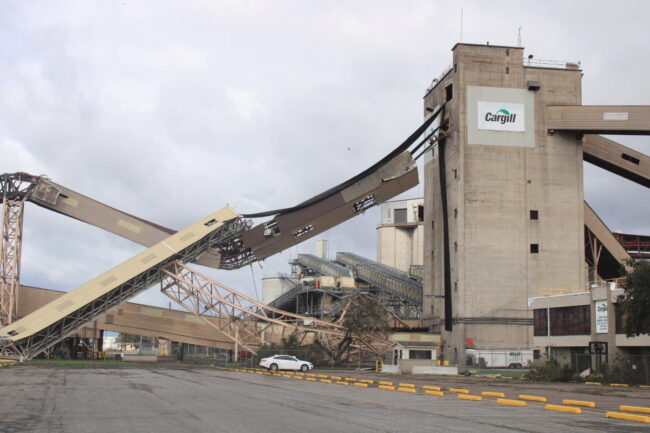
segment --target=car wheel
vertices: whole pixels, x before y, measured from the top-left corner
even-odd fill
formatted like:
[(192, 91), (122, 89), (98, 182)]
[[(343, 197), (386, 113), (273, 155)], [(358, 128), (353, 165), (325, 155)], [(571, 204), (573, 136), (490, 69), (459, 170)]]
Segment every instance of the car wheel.
[(306, 372), (310, 370), (309, 369), (308, 365), (304, 364), (303, 364), (300, 369), (302, 372)]
[(275, 364), (271, 364), (270, 369), (272, 371), (278, 371), (278, 365), (274, 363)]

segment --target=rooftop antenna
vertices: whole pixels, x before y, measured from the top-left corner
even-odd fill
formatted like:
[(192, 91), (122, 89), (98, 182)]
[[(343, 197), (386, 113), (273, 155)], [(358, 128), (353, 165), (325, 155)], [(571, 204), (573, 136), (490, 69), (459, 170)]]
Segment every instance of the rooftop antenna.
[(520, 26), (518, 29), (518, 34), (517, 39), (518, 47), (520, 47), (522, 46), (521, 41), (521, 32), (522, 28)]
[(461, 8), (460, 21), (460, 42), (462, 42), (462, 34), (463, 16), (463, 8)]

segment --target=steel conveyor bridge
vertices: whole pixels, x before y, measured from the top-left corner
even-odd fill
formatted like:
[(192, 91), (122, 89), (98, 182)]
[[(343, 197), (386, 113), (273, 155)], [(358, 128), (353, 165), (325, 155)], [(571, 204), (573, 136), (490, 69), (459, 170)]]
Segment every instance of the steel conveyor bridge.
[[(402, 193), (418, 184), (418, 176), (415, 160), (445, 135), (444, 106), (434, 113), (400, 145), (377, 163), (345, 182), (293, 207), (252, 214), (240, 214), (228, 206), (177, 232), (112, 208), (55, 183), (44, 177), (21, 173), (5, 174), (0, 177), (0, 192), (3, 202), (3, 215), (13, 214), (8, 209), (19, 209), (27, 201), (96, 226), (146, 246), (146, 250), (19, 320), (0, 329), (0, 356), (13, 356), (24, 360), (30, 359), (137, 294), (159, 282), (162, 270), (174, 263), (196, 263), (222, 269), (234, 269), (265, 258), (312, 237)], [(21, 238), (22, 222), (14, 220), (16, 236), (6, 246), (3, 238), (3, 266), (1, 278), (3, 298), (18, 283), (20, 254), (15, 254)], [(251, 219), (273, 217), (266, 222), (253, 226)], [(3, 220), (3, 230), (12, 223)], [(439, 126), (431, 126), (436, 119)], [(13, 251), (13, 257), (4, 251)]]

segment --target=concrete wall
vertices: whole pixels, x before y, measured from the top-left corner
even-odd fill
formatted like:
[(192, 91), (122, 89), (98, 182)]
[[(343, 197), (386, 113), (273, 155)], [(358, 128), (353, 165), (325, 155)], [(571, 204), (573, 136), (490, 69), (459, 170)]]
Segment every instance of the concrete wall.
[(293, 287), (293, 282), (297, 282), (297, 279), (293, 279), (274, 277), (262, 278), (262, 297), (261, 302), (265, 304), (269, 303)]
[(408, 272), (411, 265), (423, 265), (423, 248), (424, 230), (422, 225), (408, 226), (400, 226), (391, 225), (377, 227), (377, 261), (383, 264), (394, 267), (403, 271)]
[[(449, 229), (454, 331), (442, 333), (446, 352), (453, 350), (460, 355), (466, 338), (473, 338), (475, 347), (490, 349), (532, 346), (532, 319), (527, 326), (514, 324), (533, 317), (527, 306), (528, 298), (537, 294), (539, 287), (560, 287), (584, 283), (584, 267), (582, 157), (581, 141), (574, 136), (559, 134), (547, 135), (543, 111), (546, 105), (579, 105), (581, 101), (581, 71), (523, 67), (523, 48), (457, 44), (453, 50), (453, 69), (425, 96), (424, 107), (435, 108), (446, 100), (446, 86), (451, 84), (453, 96), (447, 105), (450, 125), (445, 154)], [(425, 158), (424, 316), (429, 318), (433, 330), (441, 331), (444, 314), (443, 221), (438, 167), (439, 155), (431, 151)], [(479, 98), (509, 102), (520, 97), (533, 121), (526, 124), (526, 132), (479, 132), (484, 139), (468, 142), (468, 129), (476, 129), (475, 99), (470, 88), (479, 88)], [(542, 88), (535, 92), (528, 90), (527, 81), (539, 81)], [(538, 210), (539, 220), (530, 220), (530, 210)], [(532, 254), (529, 247), (533, 243), (539, 245), (539, 253)], [(465, 356), (457, 356), (461, 363)]]

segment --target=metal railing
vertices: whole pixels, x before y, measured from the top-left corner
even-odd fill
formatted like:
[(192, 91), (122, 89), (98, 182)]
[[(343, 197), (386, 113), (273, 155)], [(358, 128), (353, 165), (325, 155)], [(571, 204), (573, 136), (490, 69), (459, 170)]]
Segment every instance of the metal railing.
[(345, 267), (331, 261), (309, 254), (298, 254), (298, 263), (315, 271), (323, 275), (337, 277), (350, 277), (350, 271)]

